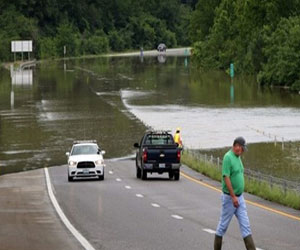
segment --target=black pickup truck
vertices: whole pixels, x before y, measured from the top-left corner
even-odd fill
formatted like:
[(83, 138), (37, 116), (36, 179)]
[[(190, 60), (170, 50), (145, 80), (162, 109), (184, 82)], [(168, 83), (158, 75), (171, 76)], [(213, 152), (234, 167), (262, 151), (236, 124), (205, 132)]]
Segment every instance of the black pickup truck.
[(147, 179), (147, 173), (151, 173), (155, 172), (161, 174), (168, 172), (169, 178), (172, 179), (179, 180), (180, 176), (180, 166), (181, 150), (178, 146), (174, 141), (173, 136), (167, 132), (163, 131), (149, 131), (151, 132), (146, 132), (139, 143), (135, 143), (133, 147), (137, 148), (136, 159), (136, 174), (137, 178)]

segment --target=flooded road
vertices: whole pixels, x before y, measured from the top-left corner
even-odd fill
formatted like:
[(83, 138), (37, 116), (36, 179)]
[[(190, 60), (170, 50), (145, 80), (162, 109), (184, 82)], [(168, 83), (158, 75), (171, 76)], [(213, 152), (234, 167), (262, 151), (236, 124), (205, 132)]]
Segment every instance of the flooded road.
[(176, 127), (181, 127), (185, 146), (192, 149), (208, 149), (225, 147), (231, 145), (234, 138), (238, 135), (242, 135), (246, 138), (248, 143), (271, 141), (277, 140), (300, 140), (300, 135), (299, 131), (300, 125), (300, 110), (296, 108), (262, 107), (263, 108), (238, 108), (202, 107), (175, 105), (155, 105), (147, 106), (130, 104), (130, 100), (138, 98), (153, 98), (133, 91), (126, 91), (120, 92), (125, 105), (132, 113), (146, 124), (158, 130), (165, 130), (170, 129), (175, 132)]
[[(300, 141), (300, 96), (283, 90), (259, 88), (252, 77), (237, 77), (231, 84), (229, 76), (222, 72), (202, 72), (192, 67), (189, 57), (143, 57), (106, 58), (81, 59), (39, 64), (34, 68), (12, 73), (1, 69), (0, 82), (0, 174), (62, 164), (66, 162), (65, 152), (69, 150), (74, 139), (96, 139), (107, 153), (106, 158), (127, 156), (133, 153), (133, 143), (139, 140), (147, 128), (175, 130), (178, 126), (182, 128), (183, 139), (186, 147), (203, 150), (230, 146), (234, 137), (242, 134), (249, 143), (259, 143), (251, 145), (255, 154), (247, 153), (253, 161), (252, 167), (268, 169), (261, 155), (278, 155), (276, 169), (286, 170), (286, 162), (292, 162), (290, 171), (300, 177), (299, 154), (293, 150), (286, 150), (283, 154), (273, 153), (282, 148), (278, 147), (273, 149), (263, 142), (283, 141)], [(223, 154), (221, 149), (214, 154)]]

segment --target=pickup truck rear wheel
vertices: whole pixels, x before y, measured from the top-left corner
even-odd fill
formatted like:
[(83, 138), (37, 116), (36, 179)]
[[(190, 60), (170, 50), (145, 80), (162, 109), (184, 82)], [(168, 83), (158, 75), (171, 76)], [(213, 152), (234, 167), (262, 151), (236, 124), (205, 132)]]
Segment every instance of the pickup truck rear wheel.
[(174, 178), (175, 180), (179, 180), (180, 178), (180, 171), (176, 171), (174, 174)]
[(174, 178), (174, 174), (171, 170), (171, 172), (169, 172), (169, 179), (173, 179)]
[(146, 180), (147, 178), (147, 171), (142, 169), (141, 170), (141, 174), (142, 180)]
[(141, 178), (141, 169), (138, 167), (136, 167), (136, 176), (137, 178)]

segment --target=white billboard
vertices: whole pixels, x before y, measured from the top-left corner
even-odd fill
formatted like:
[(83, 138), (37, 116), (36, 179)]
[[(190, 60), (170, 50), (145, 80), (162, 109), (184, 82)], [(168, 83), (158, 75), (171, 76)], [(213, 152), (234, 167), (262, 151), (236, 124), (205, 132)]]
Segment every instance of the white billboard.
[(11, 51), (14, 52), (32, 52), (32, 40), (29, 40), (25, 41), (11, 41)]

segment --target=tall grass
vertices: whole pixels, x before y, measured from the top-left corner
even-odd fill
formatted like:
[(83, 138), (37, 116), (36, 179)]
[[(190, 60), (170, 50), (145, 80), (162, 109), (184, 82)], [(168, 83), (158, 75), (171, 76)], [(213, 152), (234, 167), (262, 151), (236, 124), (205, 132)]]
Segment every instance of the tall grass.
[[(284, 191), (282, 187), (275, 185), (270, 186), (268, 182), (263, 181), (259, 181), (251, 178), (245, 177), (245, 191), (249, 193), (270, 201), (276, 202), (283, 205), (296, 209), (300, 210), (300, 193), (293, 190), (285, 190)], [(182, 163), (183, 163), (196, 171), (201, 173), (206, 176), (218, 181), (221, 181), (221, 170), (215, 165), (209, 162), (205, 162), (197, 159), (188, 152), (185, 151), (182, 157)]]

